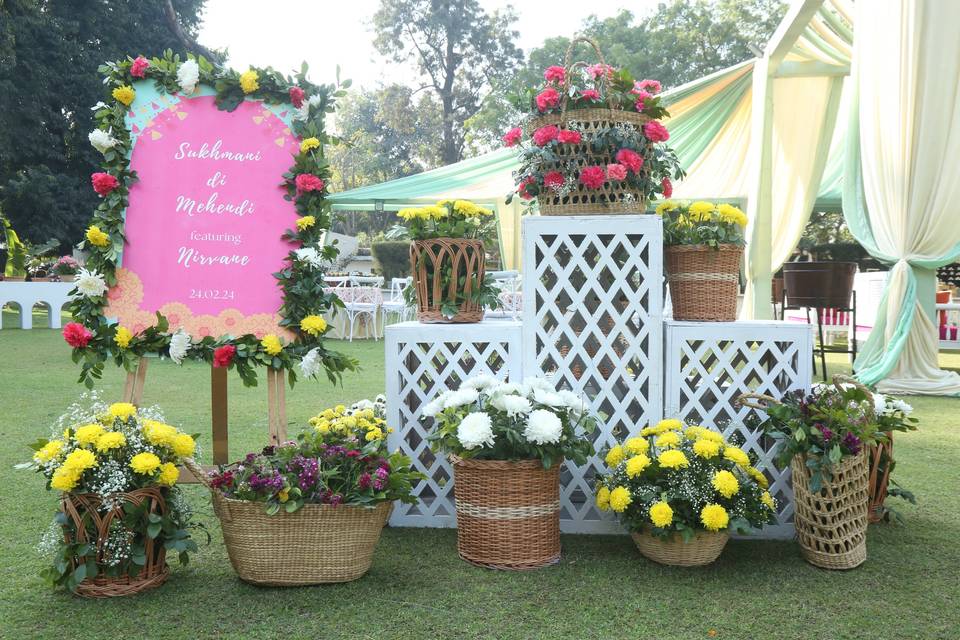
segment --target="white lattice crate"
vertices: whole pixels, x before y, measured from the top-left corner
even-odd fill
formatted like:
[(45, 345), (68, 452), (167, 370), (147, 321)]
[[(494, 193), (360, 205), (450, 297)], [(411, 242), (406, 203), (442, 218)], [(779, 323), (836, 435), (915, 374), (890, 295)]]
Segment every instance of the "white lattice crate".
[[(560, 386), (585, 395), (594, 411), (605, 415), (603, 427), (596, 432), (595, 445), (600, 451), (661, 417), (662, 285), (662, 230), (659, 216), (642, 215), (620, 215), (528, 217), (523, 221), (523, 365), (525, 375), (545, 374)], [(599, 456), (580, 467), (567, 463), (561, 474), (561, 530), (582, 533), (623, 532), (610, 515), (600, 512), (594, 505), (592, 484), (595, 474), (606, 470)]]
[(518, 321), (492, 320), (470, 324), (423, 324), (416, 322), (397, 323), (386, 327), (386, 381), (388, 424), (396, 430), (387, 437), (390, 451), (398, 449), (412, 458), (414, 467), (428, 477), (413, 489), (420, 503), (413, 505), (396, 503), (389, 523), (398, 526), (433, 527), (456, 527), (452, 469), (444, 456), (432, 454), (426, 438), (430, 425), (420, 422), (422, 406), (448, 388), (456, 389), (464, 379), (484, 373), (505, 379), (521, 379), (521, 327)]
[(754, 410), (738, 405), (735, 400), (742, 394), (749, 392), (761, 393), (778, 398), (788, 391), (810, 389), (813, 338), (810, 325), (769, 321), (719, 322), (687, 322), (666, 320), (665, 385), (665, 416), (683, 419), (690, 423), (719, 428), (728, 438), (736, 432), (744, 441), (744, 450), (758, 454), (758, 466), (768, 477), (771, 493), (779, 503), (778, 524), (764, 528), (761, 537), (790, 538), (794, 535), (793, 521), (794, 509), (789, 467), (780, 470), (773, 462), (773, 440), (745, 427), (744, 421)]

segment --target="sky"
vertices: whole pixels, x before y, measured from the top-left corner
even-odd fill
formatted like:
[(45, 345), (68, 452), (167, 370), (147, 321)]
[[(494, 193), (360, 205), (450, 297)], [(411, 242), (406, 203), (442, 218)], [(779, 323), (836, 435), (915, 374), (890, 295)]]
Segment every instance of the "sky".
[[(228, 65), (241, 70), (250, 65), (271, 66), (284, 73), (296, 71), (304, 59), (309, 63), (311, 80), (317, 84), (333, 82), (337, 63), (341, 68), (341, 79), (350, 78), (356, 86), (371, 88), (378, 84), (398, 81), (409, 84), (415, 77), (412, 71), (384, 61), (372, 46), (371, 23), (380, 0), (207, 0), (198, 42), (212, 48), (227, 48), (229, 53)], [(646, 14), (656, 7), (658, 0), (617, 0), (594, 5), (588, 2), (565, 0), (516, 0), (512, 3), (519, 17), (516, 28), (520, 33), (518, 44), (526, 53), (549, 37), (574, 35), (584, 18), (593, 13), (603, 18), (617, 14), (622, 6), (628, 8), (635, 14)], [(510, 5), (506, 0), (480, 0), (480, 4), (489, 11)]]

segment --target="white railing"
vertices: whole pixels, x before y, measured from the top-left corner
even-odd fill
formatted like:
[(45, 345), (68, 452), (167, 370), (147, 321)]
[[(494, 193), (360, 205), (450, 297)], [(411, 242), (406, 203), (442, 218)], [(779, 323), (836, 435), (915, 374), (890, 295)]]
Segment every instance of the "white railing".
[(70, 299), (69, 293), (75, 286), (73, 282), (32, 282), (10, 281), (0, 281), (0, 309), (9, 304), (16, 304), (20, 309), (20, 329), (33, 329), (33, 308), (38, 305), (45, 308), (48, 314), (49, 328), (57, 329), (61, 327), (61, 311)]

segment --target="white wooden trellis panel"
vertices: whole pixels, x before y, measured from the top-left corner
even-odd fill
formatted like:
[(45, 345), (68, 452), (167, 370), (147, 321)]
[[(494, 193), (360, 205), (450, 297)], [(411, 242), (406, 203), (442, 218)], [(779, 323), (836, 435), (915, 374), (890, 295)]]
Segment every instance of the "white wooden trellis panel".
[[(606, 416), (602, 427), (595, 433), (595, 446), (599, 451), (661, 418), (662, 310), (662, 231), (660, 218), (652, 215), (599, 215), (595, 216), (529, 217), (523, 221), (523, 365), (525, 375), (545, 374), (560, 386), (585, 395), (594, 411)], [(602, 459), (596, 455), (581, 467), (567, 462), (561, 474), (561, 530), (569, 533), (606, 533), (623, 531), (610, 515), (601, 512), (594, 506), (592, 482), (596, 473), (607, 470)]]
[(412, 458), (414, 467), (428, 477), (413, 489), (420, 503), (413, 505), (396, 502), (389, 523), (398, 526), (431, 527), (456, 527), (452, 469), (445, 457), (431, 453), (426, 437), (431, 425), (420, 422), (421, 407), (447, 388), (456, 389), (462, 381), (472, 376), (484, 373), (503, 379), (519, 380), (522, 376), (521, 341), (520, 322), (507, 320), (492, 320), (473, 324), (423, 324), (416, 322), (397, 323), (386, 327), (386, 380), (388, 424), (395, 431), (388, 436), (388, 445), (391, 451), (398, 449)]
[(811, 383), (812, 344), (811, 326), (803, 324), (768, 321), (718, 322), (688, 322), (665, 320), (665, 416), (683, 419), (692, 424), (700, 424), (720, 429), (728, 437), (737, 432), (744, 441), (743, 449), (758, 454), (758, 467), (769, 477), (771, 493), (779, 503), (778, 524), (765, 527), (759, 536), (770, 538), (792, 538), (794, 507), (789, 467), (780, 470), (773, 462), (773, 440), (745, 427), (742, 421), (755, 410), (736, 405), (735, 400), (743, 393), (754, 392), (780, 397), (786, 392), (799, 389), (809, 391)]

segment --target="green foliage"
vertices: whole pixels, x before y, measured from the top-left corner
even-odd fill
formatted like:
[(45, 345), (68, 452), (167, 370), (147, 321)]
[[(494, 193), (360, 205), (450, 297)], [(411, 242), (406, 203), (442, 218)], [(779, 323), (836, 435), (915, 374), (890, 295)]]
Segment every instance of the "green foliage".
[(371, 250), (376, 267), (388, 284), (393, 278), (401, 278), (410, 276), (410, 241), (385, 241), (372, 244)]

